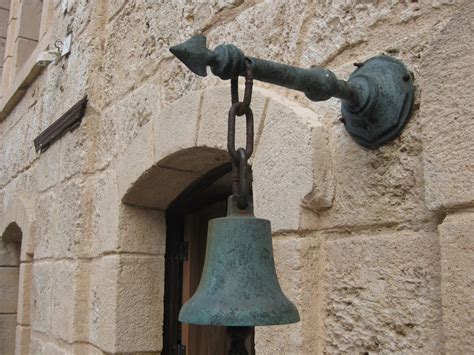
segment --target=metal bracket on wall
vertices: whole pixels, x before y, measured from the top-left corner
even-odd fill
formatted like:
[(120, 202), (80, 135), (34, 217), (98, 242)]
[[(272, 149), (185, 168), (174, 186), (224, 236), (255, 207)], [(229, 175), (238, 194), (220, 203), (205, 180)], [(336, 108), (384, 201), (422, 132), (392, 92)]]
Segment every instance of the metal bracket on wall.
[(303, 69), (270, 61), (245, 56), (241, 50), (233, 45), (219, 45), (212, 51), (206, 48), (206, 36), (194, 36), (183, 43), (170, 48), (171, 52), (196, 74), (202, 76), (208, 75), (206, 67), (210, 66), (213, 74), (225, 80), (245, 75), (245, 61), (249, 62), (252, 68), (254, 79), (303, 92), (310, 100), (321, 101), (336, 97), (342, 99), (342, 121), (345, 125), (346, 129), (355, 141), (365, 147), (372, 149), (379, 147), (398, 136), (402, 130), (412, 111), (414, 96), (414, 88), (412, 76), (405, 66), (400, 60), (384, 55), (380, 55), (369, 59), (363, 63), (356, 63), (357, 68), (351, 75), (348, 81), (340, 80), (329, 70), (322, 68)]
[(39, 135), (34, 139), (34, 143), (36, 152), (43, 152), (47, 150), (52, 143), (63, 135), (68, 131), (72, 131), (79, 126), (85, 113), (88, 99), (86, 95), (75, 104), (65, 113), (48, 127)]

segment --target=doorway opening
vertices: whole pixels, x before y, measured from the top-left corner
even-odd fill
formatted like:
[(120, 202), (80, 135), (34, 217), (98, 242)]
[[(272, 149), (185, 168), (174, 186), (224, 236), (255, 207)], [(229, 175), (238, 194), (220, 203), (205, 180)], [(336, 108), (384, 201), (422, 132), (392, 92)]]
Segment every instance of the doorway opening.
[(0, 346), (2, 353), (9, 354), (15, 353), (15, 341), (17, 321), (17, 312), (19, 284), (20, 258), (22, 235), (22, 231), (16, 222), (11, 222), (0, 237), (0, 324), (3, 324), (0, 328)]
[[(229, 345), (226, 333), (226, 327), (190, 325), (178, 322), (178, 315), (182, 305), (193, 295), (199, 283), (204, 263), (206, 246), (208, 220), (225, 216), (227, 211), (227, 197), (232, 194), (231, 175), (232, 163), (227, 163), (212, 170), (194, 182), (177, 197), (170, 205), (166, 212), (166, 228), (165, 281), (163, 355), (205, 355), (226, 354)], [(250, 354), (254, 354), (254, 333), (253, 330), (247, 345)]]

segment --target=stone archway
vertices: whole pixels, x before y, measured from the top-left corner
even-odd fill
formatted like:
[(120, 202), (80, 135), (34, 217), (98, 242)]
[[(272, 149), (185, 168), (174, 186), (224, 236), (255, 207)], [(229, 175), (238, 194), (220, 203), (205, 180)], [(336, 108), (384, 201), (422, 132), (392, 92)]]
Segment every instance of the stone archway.
[(35, 228), (33, 208), (25, 208), (24, 201), (17, 197), (7, 205), (0, 221), (0, 319), (1, 327), (0, 342), (5, 348), (6, 353), (14, 352), (19, 353), (27, 353), (29, 348), (31, 320), (30, 319), (30, 290), (32, 279), (32, 266), (31, 262), (34, 252)]
[[(103, 349), (112, 352), (161, 351), (162, 335), (164, 261), (164, 242), (166, 234), (164, 211), (192, 182), (212, 169), (229, 161), (226, 151), (227, 114), (229, 101), (228, 87), (217, 87), (193, 93), (175, 102), (148, 122), (132, 142), (114, 162), (118, 199), (124, 203), (119, 209), (117, 248), (128, 253), (114, 261), (123, 271), (114, 276), (116, 305), (112, 315), (116, 321), (113, 340), (103, 345)], [(287, 233), (299, 230), (304, 211), (328, 208), (332, 203), (333, 186), (327, 148), (324, 129), (315, 113), (262, 90), (255, 89), (252, 103), (256, 129), (255, 152), (253, 161), (256, 214), (273, 220), (273, 230)], [(244, 137), (241, 127), (237, 127), (237, 144), (242, 144)], [(302, 292), (287, 290), (297, 304)], [(139, 284), (133, 278), (139, 274)], [(290, 282), (284, 282), (288, 288), (292, 287)], [(132, 330), (134, 324), (141, 324)], [(140, 284), (149, 286), (140, 288)]]

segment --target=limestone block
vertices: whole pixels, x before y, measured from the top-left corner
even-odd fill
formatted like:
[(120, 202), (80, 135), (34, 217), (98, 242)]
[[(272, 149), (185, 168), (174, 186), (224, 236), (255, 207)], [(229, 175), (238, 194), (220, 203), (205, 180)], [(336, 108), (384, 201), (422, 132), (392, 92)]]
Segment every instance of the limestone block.
[(88, 312), (89, 318), (89, 337), (88, 342), (91, 343), (108, 352), (114, 352), (117, 342), (116, 335), (117, 316), (116, 312), (117, 300), (117, 281), (119, 270), (119, 257), (116, 255), (111, 255), (92, 261), (90, 269), (91, 274), (90, 279)]
[(15, 340), (16, 314), (0, 314), (0, 342), (2, 354), (15, 354)]
[(58, 161), (60, 161), (60, 144), (52, 144), (47, 151), (41, 154), (41, 157), (35, 165), (35, 175), (37, 184), (38, 192), (42, 192), (50, 188), (55, 185), (59, 182), (59, 178), (60, 170), (55, 167)]
[(160, 255), (165, 255), (166, 229), (165, 213), (156, 210), (139, 208), (135, 207), (122, 205), (121, 207), (118, 233), (120, 240), (119, 250), (127, 252), (136, 252)]
[[(135, 156), (135, 159), (139, 158), (138, 164), (146, 158), (153, 156), (154, 146), (154, 141), (148, 137), (143, 137), (143, 135), (152, 135), (152, 125), (146, 124), (160, 112), (160, 108), (159, 101), (157, 101), (158, 89), (154, 83), (146, 83), (106, 109), (103, 113), (98, 123), (100, 135), (97, 138), (97, 153), (98, 167), (102, 166), (114, 156), (125, 151), (134, 140), (134, 145), (139, 145), (140, 140), (148, 138), (145, 145), (139, 149), (144, 149), (141, 156)], [(136, 137), (140, 134), (142, 138)]]
[[(204, 146), (226, 150), (227, 146), (228, 114), (231, 105), (230, 96), (230, 87), (227, 85), (208, 89), (204, 91), (200, 113), (199, 132), (197, 143), (200, 146)], [(255, 141), (258, 141), (260, 134), (262, 122), (266, 118), (262, 118), (265, 107), (267, 103), (267, 97), (260, 92), (256, 87), (253, 91), (251, 106), (253, 112), (254, 122)], [(235, 141), (236, 149), (240, 147), (245, 147), (246, 131), (245, 116), (240, 117), (236, 117), (236, 126)], [(243, 100), (243, 88), (240, 86), (240, 100)]]
[(47, 0), (43, 1), (43, 6), (41, 14), (40, 22), (39, 35), (39, 40), (41, 40), (45, 33), (48, 31), (52, 24), (54, 8), (54, 1), (52, 0)]
[(47, 342), (42, 339), (33, 332), (31, 332), (31, 336), (30, 351), (31, 354), (45, 354), (45, 349)]
[(85, 343), (78, 343), (73, 345), (73, 354), (76, 355), (103, 355), (104, 353), (103, 351), (96, 347), (91, 344)]
[(107, 172), (97, 179), (96, 183), (94, 210), (92, 227), (93, 233), (91, 252), (94, 255), (98, 255), (108, 252), (138, 252), (154, 254), (163, 254), (165, 250), (165, 240), (166, 238), (164, 213), (160, 211), (129, 206), (124, 205), (119, 199), (117, 185), (114, 172)]
[(274, 255), (279, 282), (286, 296), (297, 306), (301, 319), (299, 323), (282, 326), (262, 327), (257, 327), (255, 340), (256, 352), (260, 354), (309, 354), (321, 353), (323, 329), (321, 307), (323, 299), (322, 290), (324, 266), (321, 251), (321, 243), (315, 238), (302, 238), (296, 235), (287, 235), (283, 237), (273, 238)]
[(29, 326), (22, 326), (18, 325), (16, 328), (15, 347), (15, 354), (18, 355), (29, 354), (30, 344), (31, 335), (31, 331)]
[(95, 185), (93, 210), (92, 221), (92, 234), (90, 251), (92, 255), (99, 255), (107, 251), (113, 251), (118, 249), (119, 245), (119, 232), (118, 228), (119, 220), (120, 201), (118, 196), (117, 179), (114, 171), (106, 171), (95, 179), (93, 183)]
[(199, 128), (200, 111), (202, 104), (202, 91), (196, 91), (174, 102), (163, 110), (156, 119), (153, 120), (153, 129), (155, 137), (155, 152), (156, 160), (160, 160), (180, 150), (192, 147), (196, 145), (198, 138), (197, 136)]
[[(326, 199), (324, 192), (321, 199), (332, 200), (331, 191), (327, 184), (331, 184), (331, 179), (314, 181), (313, 169), (323, 169), (324, 166), (313, 166), (315, 157), (314, 148), (321, 143), (312, 140), (319, 135), (322, 127), (318, 117), (312, 112), (299, 106), (289, 104), (281, 104), (282, 100), (277, 101), (272, 99), (268, 105), (267, 114), (261, 137), (256, 148), (253, 166), (255, 211), (257, 216), (272, 220), (272, 230), (297, 230), (300, 225), (301, 211), (304, 198), (314, 192), (314, 185), (320, 185), (323, 191), (328, 191), (329, 195)], [(315, 200), (319, 197), (309, 197), (308, 200)], [(322, 175), (328, 175), (327, 172), (321, 172)]]
[(71, 353), (66, 349), (64, 349), (56, 344), (55, 344), (51, 342), (47, 342), (45, 345), (44, 349), (44, 353), (50, 355), (67, 355)]
[(68, 132), (60, 138), (60, 140), (54, 143), (61, 146), (59, 163), (60, 179), (62, 181), (66, 180), (79, 173), (85, 173), (91, 171), (93, 168), (95, 156), (94, 155), (94, 141), (91, 137), (90, 131), (94, 128), (89, 127), (98, 124), (93, 120), (97, 119), (97, 116), (86, 113), (82, 120), (81, 125), (72, 131)]
[(30, 129), (32, 131), (35, 129), (33, 125), (28, 124), (25, 120), (20, 120), (16, 125), (9, 130), (7, 135), (6, 135), (1, 148), (2, 159), (1, 163), (2, 165), (2, 169), (5, 169), (4, 178), (5, 178), (4, 185), (15, 177), (31, 163), (32, 156), (30, 151), (34, 150), (33, 146), (29, 143), (29, 138), (32, 138), (33, 134), (27, 133)]
[(102, 77), (104, 81), (102, 85), (107, 102), (114, 101), (117, 97), (121, 97), (138, 83), (154, 74), (161, 90), (160, 95), (165, 102), (172, 102), (193, 90), (200, 79), (183, 66), (175, 61), (168, 63), (172, 56), (168, 49), (173, 45), (183, 41), (195, 33), (201, 33), (205, 27), (210, 25), (226, 16), (233, 16), (227, 11), (235, 11), (238, 6), (243, 4), (241, 0), (232, 1), (206, 2), (201, 1), (186, 3), (177, 1), (163, 2), (158, 6), (150, 6), (145, 2), (132, 3), (128, 2), (114, 2), (109, 6), (107, 16), (110, 20), (105, 29), (106, 50), (104, 54)]
[(52, 286), (54, 269), (52, 263), (48, 261), (40, 262), (33, 262), (32, 277), (31, 302), (31, 308), (30, 312), (32, 329), (47, 333), (51, 333), (51, 314), (53, 301)]
[(448, 215), (439, 227), (441, 252), (441, 280), (443, 315), (443, 321), (445, 340), (445, 349), (447, 353), (468, 353), (474, 351), (474, 329), (473, 325), (474, 313), (474, 293), (473, 289), (474, 281), (474, 210), (469, 210), (454, 214)]
[[(448, 0), (432, 1), (427, 3), (407, 2), (349, 2), (342, 0), (336, 0), (315, 6), (310, 2), (306, 3), (304, 27), (304, 36), (301, 40), (300, 58), (302, 66), (325, 66), (329, 63), (340, 63), (346, 61), (351, 61), (362, 52), (375, 55), (383, 51), (395, 53), (403, 52), (412, 57), (416, 60), (426, 43), (424, 39), (438, 30), (437, 25), (449, 17), (450, 10), (462, 2)], [(418, 47), (421, 41), (422, 46)]]
[(15, 51), (13, 55), (13, 60), (15, 64), (16, 68), (17, 73), (23, 66), (30, 57), (36, 47), (38, 42), (36, 40), (32, 40), (18, 37), (15, 44)]
[(164, 256), (130, 256), (110, 255), (93, 262), (91, 279), (89, 313), (90, 311), (90, 338), (89, 342), (107, 352), (147, 352), (160, 351), (162, 346), (163, 299), (164, 289)]
[(123, 196), (138, 178), (154, 164), (155, 160), (152, 125), (150, 121), (143, 129), (135, 140), (134, 139), (127, 149), (117, 160), (116, 164), (119, 194), (119, 196)]
[(293, 2), (290, 7), (285, 1), (266, 1), (255, 4), (244, 2), (239, 12), (232, 16), (232, 21), (217, 22), (209, 33), (210, 48), (222, 43), (231, 43), (237, 45), (247, 55), (282, 62), (286, 64), (297, 64), (295, 58), (300, 50), (298, 45), (301, 40), (300, 31), (305, 22), (306, 4), (310, 7), (310, 3), (305, 1)]
[(327, 237), (325, 254), (326, 270), (324, 285), (325, 302), (324, 317), (324, 352), (331, 353), (341, 352), (356, 353), (368, 352), (407, 353), (443, 353), (443, 342), (439, 266), (439, 250), (436, 234), (432, 232), (421, 231), (379, 232), (370, 235), (360, 234), (334, 235)]
[(116, 332), (117, 346), (116, 351), (122, 352), (161, 351), (162, 347), (163, 304), (164, 290), (164, 256), (147, 257), (131, 256), (121, 256), (117, 284)]
[(51, 318), (52, 324), (52, 333), (55, 337), (71, 343), (73, 339), (73, 326), (75, 319), (75, 307), (76, 297), (75, 293), (76, 289), (76, 266), (74, 262), (64, 261), (56, 261), (53, 263), (52, 298), (52, 314)]
[[(126, 4), (126, 9), (110, 23), (105, 26), (105, 44), (107, 49), (103, 55), (103, 66), (101, 76), (96, 79), (102, 80), (101, 86), (104, 91), (104, 104), (108, 104), (123, 96), (134, 88), (139, 83), (157, 71), (159, 62), (158, 59), (157, 47), (163, 47), (156, 35), (157, 32), (152, 31), (144, 18), (143, 8), (144, 4), (137, 9), (131, 4)], [(157, 6), (157, 8), (162, 8), (162, 6)]]
[(0, 8), (1, 8), (8, 11), (10, 9), (10, 5), (11, 1), (9, 0), (1, 0), (0, 3)]
[[(7, 7), (6, 9), (0, 6), (0, 37), (5, 38), (6, 38), (7, 34), (8, 22), (9, 12)], [(3, 62), (3, 56), (1, 56), (0, 58)], [(8, 6), (9, 8), (9, 3)]]
[[(19, 271), (18, 267), (0, 267), (0, 313), (4, 313), (9, 314), (17, 312), (18, 294)], [(16, 320), (16, 314), (15, 317)]]
[[(3, 60), (3, 64), (1, 82), (2, 87), (9, 87), (11, 80), (12, 72), (14, 72), (13, 67), (13, 60), (12, 56), (8, 56)], [(8, 41), (6, 44), (5, 53), (5, 57), (8, 53), (7, 51), (8, 49)]]
[(21, 263), (19, 270), (19, 276), (18, 299), (17, 322), (22, 325), (30, 325), (31, 294), (32, 282), (32, 263)]
[(61, 261), (54, 261), (53, 266), (52, 295), (52, 314), (51, 318), (52, 324), (52, 333), (57, 339), (61, 339), (69, 343), (76, 341), (87, 341), (87, 337), (88, 329), (87, 325), (88, 319), (88, 290), (90, 267), (89, 263), (85, 262)]
[(38, 41), (39, 37), (40, 19), (41, 21), (42, 7), (43, 3), (41, 2), (21, 1), (21, 13), (19, 29), (19, 36), (32, 40)]
[(474, 190), (471, 185), (474, 180), (474, 146), (472, 142), (474, 138), (474, 101), (471, 94), (474, 89), (474, 39), (471, 34), (474, 29), (474, 2), (468, 1), (463, 3), (458, 13), (454, 15), (447, 25), (432, 44), (428, 52), (424, 55), (421, 70), (421, 79), (424, 89), (421, 104), (421, 111), (423, 138), (423, 156), (426, 197), (426, 204), (432, 209), (447, 208), (474, 203)]
[(61, 187), (61, 197), (55, 201), (57, 211), (56, 230), (53, 236), (52, 246), (56, 257), (88, 256), (89, 252), (89, 240), (90, 234), (88, 234), (90, 223), (88, 223), (89, 213), (89, 208), (93, 200), (93, 194), (92, 187), (85, 181), (81, 179), (75, 179), (64, 183)]
[[(328, 147), (334, 182), (333, 198), (331, 208), (319, 210), (317, 214), (304, 213), (302, 217), (302, 227), (306, 229), (377, 225), (385, 225), (410, 221), (424, 221), (432, 218), (432, 214), (426, 207), (424, 202), (423, 169), (421, 154), (421, 142), (419, 138), (419, 116), (415, 111), (401, 135), (397, 140), (376, 150), (368, 150), (355, 143), (349, 136), (342, 123), (338, 122), (329, 126), (329, 143)], [(320, 104), (324, 117), (338, 117), (339, 104), (334, 101), (326, 104)], [(316, 165), (314, 169), (320, 169), (324, 164)], [(327, 181), (324, 175), (320, 180)], [(315, 146), (320, 147), (321, 142)]]
[(37, 200), (37, 221), (35, 258), (50, 257), (54, 255), (55, 248), (54, 247), (55, 234), (57, 233), (57, 207), (58, 195), (53, 191), (39, 196)]

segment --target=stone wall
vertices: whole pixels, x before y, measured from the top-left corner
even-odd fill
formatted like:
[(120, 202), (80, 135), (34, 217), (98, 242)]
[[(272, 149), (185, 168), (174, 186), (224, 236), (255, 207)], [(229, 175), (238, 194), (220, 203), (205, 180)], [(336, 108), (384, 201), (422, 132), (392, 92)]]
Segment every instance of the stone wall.
[[(325, 66), (344, 79), (353, 71), (353, 64), (383, 52), (401, 59), (413, 72), (416, 87), (415, 110), (400, 138), (372, 152), (352, 142), (340, 120), (339, 101), (312, 103), (299, 93), (257, 83), (253, 103), (256, 121), (256, 151), (253, 159), (256, 214), (273, 220), (275, 260), (283, 289), (297, 305), (303, 318), (299, 324), (256, 329), (256, 353), (260, 354), (371, 353), (465, 353), (474, 352), (473, 306), (474, 228), (474, 98), (474, 3), (468, 0), (364, 1), (186, 1), (117, 0), (103, 1), (69, 0), (66, 13), (61, 12), (61, 1), (55, 1), (51, 31), (56, 39), (73, 32), (72, 54), (47, 67), (0, 126), (0, 232), (6, 241), (10, 224), (15, 222), (22, 231), (19, 275), (12, 278), (12, 289), (0, 287), (0, 306), (4, 306), (5, 293), (18, 297), (16, 331), (12, 322), (0, 322), (0, 338), (16, 336), (17, 354), (92, 354), (130, 352), (160, 353), (162, 344), (165, 232), (164, 209), (188, 184), (214, 166), (225, 162), (225, 120), (230, 100), (228, 87), (214, 77), (198, 78), (172, 57), (167, 48), (199, 32), (207, 35), (210, 48), (224, 42), (236, 44), (249, 55), (304, 67)], [(58, 140), (42, 155), (35, 152), (32, 140), (86, 93), (90, 100), (81, 126)]]

